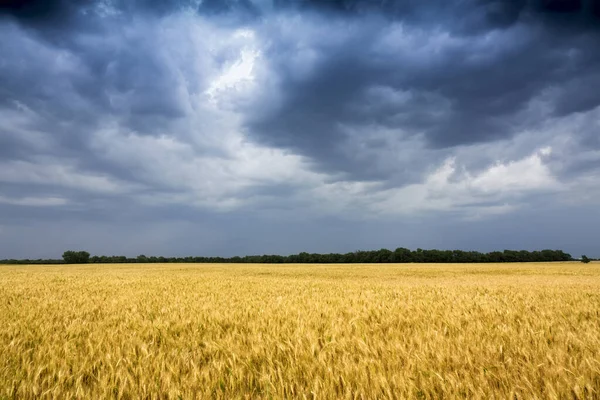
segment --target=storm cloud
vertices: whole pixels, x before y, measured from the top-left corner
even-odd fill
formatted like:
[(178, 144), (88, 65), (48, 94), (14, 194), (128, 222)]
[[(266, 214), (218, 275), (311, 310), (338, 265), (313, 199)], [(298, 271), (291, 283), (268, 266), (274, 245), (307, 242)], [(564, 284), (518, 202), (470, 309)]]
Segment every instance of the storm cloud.
[[(0, 5), (0, 257), (58, 256), (66, 247), (78, 246), (93, 252), (151, 253), (228, 255), (260, 252), (349, 251), (361, 248), (402, 246), (476, 249), (556, 247), (597, 256), (598, 214), (594, 212), (600, 189), (600, 0), (540, 0), (398, 1), (384, 0), (262, 0), (8, 1)], [(545, 240), (534, 237), (530, 225), (545, 219), (571, 227)], [(45, 239), (53, 228), (90, 233)], [(490, 232), (487, 240), (480, 233), (496, 225), (503, 236)], [(136, 226), (151, 231), (132, 239)], [(571, 216), (579, 225), (563, 222)]]

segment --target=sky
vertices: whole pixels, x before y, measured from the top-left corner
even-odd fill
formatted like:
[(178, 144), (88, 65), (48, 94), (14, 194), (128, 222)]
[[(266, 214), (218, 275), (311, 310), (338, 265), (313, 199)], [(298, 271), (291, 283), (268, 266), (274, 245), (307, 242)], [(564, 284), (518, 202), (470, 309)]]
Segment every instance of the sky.
[(600, 0), (94, 0), (0, 1), (0, 258), (59, 258), (64, 250), (84, 250), (100, 255), (228, 256), (254, 254), (328, 253), (403, 247), (490, 251), (508, 249), (562, 249), (576, 256), (600, 257)]

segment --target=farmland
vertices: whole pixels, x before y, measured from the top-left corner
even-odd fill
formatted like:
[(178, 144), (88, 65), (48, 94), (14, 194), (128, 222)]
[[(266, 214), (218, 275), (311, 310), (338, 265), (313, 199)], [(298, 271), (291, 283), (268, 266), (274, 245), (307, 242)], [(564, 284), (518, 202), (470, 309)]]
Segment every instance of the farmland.
[(0, 266), (0, 398), (391, 398), (600, 398), (600, 264), (562, 263), (493, 264), (265, 265), (239, 264), (110, 264), (55, 266)]

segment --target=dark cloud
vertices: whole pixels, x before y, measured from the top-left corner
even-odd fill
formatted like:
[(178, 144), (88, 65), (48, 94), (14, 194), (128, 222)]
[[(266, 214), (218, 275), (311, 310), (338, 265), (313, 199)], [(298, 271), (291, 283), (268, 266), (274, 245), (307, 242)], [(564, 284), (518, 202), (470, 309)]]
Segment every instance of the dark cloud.
[[(419, 183), (458, 151), (473, 145), (489, 145), (484, 155), (461, 153), (457, 168), (465, 164), (474, 176), (496, 164), (529, 157), (540, 147), (560, 142), (560, 134), (573, 139), (546, 159), (560, 180), (568, 182), (597, 176), (599, 161), (592, 150), (600, 148), (597, 112), (600, 102), (600, 0), (563, 1), (535, 0), (400, 1), (384, 0), (226, 0), (0, 1), (0, 163), (23, 162), (32, 169), (22, 183), (9, 178), (0, 188), (0, 234), (12, 236), (0, 246), (2, 254), (18, 247), (20, 256), (30, 256), (31, 242), (41, 243), (59, 229), (75, 233), (54, 238), (39, 249), (40, 256), (75, 245), (100, 253), (149, 253), (148, 245), (162, 254), (234, 254), (312, 251), (340, 251), (384, 247), (455, 247), (494, 250), (500, 247), (570, 246), (578, 251), (590, 245), (593, 218), (581, 216), (562, 235), (552, 236), (551, 222), (558, 213), (566, 219), (567, 208), (530, 211), (539, 205), (558, 201), (531, 195), (522, 201), (535, 205), (513, 218), (499, 218), (500, 233), (489, 237), (489, 223), (471, 225), (456, 216), (498, 205), (494, 197), (460, 203), (444, 223), (437, 214), (426, 221), (410, 218), (360, 223), (313, 217), (307, 209), (315, 202), (337, 202), (356, 193), (343, 187), (357, 180), (379, 181), (373, 192)], [(225, 68), (236, 64), (243, 45), (218, 49), (219, 42), (241, 33), (236, 28), (248, 29), (259, 53), (256, 87), (244, 100), (219, 105), (228, 111), (212, 114), (202, 111), (212, 77), (205, 75), (206, 60)], [(232, 166), (240, 144), (234, 140), (226, 149), (212, 143), (236, 128), (238, 119), (249, 143), (284, 149), (305, 161), (322, 175), (287, 181), (264, 179), (262, 164), (248, 164), (248, 173)], [(228, 200), (263, 199), (247, 213), (199, 212), (194, 200), (217, 205)], [(504, 143), (539, 130), (540, 137), (513, 151), (502, 149)], [(104, 140), (121, 140), (114, 156), (109, 145), (94, 142), (105, 129), (111, 132)], [(542, 132), (554, 121), (575, 121), (579, 115), (586, 116), (554, 133)], [(523, 228), (527, 220), (548, 225), (541, 237)], [(184, 200), (165, 205), (145, 205), (140, 199), (150, 202), (181, 195)], [(210, 163), (198, 162), (210, 158), (229, 161), (212, 169)], [(169, 17), (184, 15), (190, 25), (183, 27)], [(340, 195), (326, 185), (344, 180)], [(369, 203), (357, 189), (356, 205)], [(344, 217), (370, 211), (349, 208)], [(197, 186), (186, 185), (198, 175), (204, 180)], [(289, 211), (291, 220), (274, 221)], [(248, 162), (261, 153), (243, 155)], [(102, 226), (83, 236), (89, 226)], [(144, 230), (132, 246), (131, 237)], [(457, 169), (456, 184), (464, 178)], [(216, 41), (202, 47), (201, 41)]]
[(82, 11), (93, 2), (91, 1), (55, 0), (2, 0), (0, 3), (0, 15), (5, 15), (12, 16), (22, 21), (34, 24), (59, 23), (63, 22), (69, 18)]
[[(339, 145), (346, 137), (344, 126), (381, 127), (398, 130), (398, 137), (423, 134), (430, 147), (441, 148), (507, 139), (524, 130), (534, 128), (539, 121), (528, 119), (525, 112), (531, 102), (553, 89), (557, 97), (550, 99), (556, 117), (592, 109), (600, 104), (596, 72), (600, 66), (600, 33), (595, 12), (600, 1), (479, 1), (462, 2), (323, 1), (279, 2), (285, 6), (298, 10), (310, 9), (319, 13), (304, 16), (315, 24), (331, 24), (332, 36), (325, 34), (311, 42), (317, 60), (310, 71), (299, 77), (294, 74), (297, 64), (304, 62), (298, 42), (306, 39), (301, 32), (286, 41), (272, 41), (268, 56), (272, 72), (280, 81), (280, 97), (265, 97), (247, 120), (250, 133), (263, 143), (292, 149), (315, 159), (323, 170), (346, 172), (362, 180), (369, 166), (359, 162), (351, 155), (340, 153)], [(385, 102), (379, 106), (370, 101), (369, 94), (377, 87), (387, 88), (391, 91), (407, 93), (408, 98), (401, 103)], [(397, 43), (407, 39), (404, 35), (421, 35), (420, 42), (399, 54)], [(392, 27), (404, 27), (382, 49), (380, 41)], [(279, 37), (278, 32), (267, 31), (264, 36)], [(339, 31), (350, 32), (345, 38), (339, 39)], [(309, 21), (300, 31), (314, 27)], [(407, 25), (397, 25), (397, 19)]]
[(477, 34), (490, 29), (506, 28), (524, 19), (533, 18), (558, 27), (580, 30), (582, 26), (592, 27), (598, 23), (597, 19), (600, 15), (600, 0), (478, 0), (456, 1), (433, 0), (425, 2), (398, 0), (278, 0), (275, 2), (281, 9), (310, 10), (349, 17), (362, 17), (369, 14), (378, 14), (393, 20), (400, 20), (408, 24), (436, 26), (442, 25), (456, 32)]
[(250, 17), (255, 17), (259, 15), (259, 9), (249, 0), (204, 0), (199, 4), (198, 10), (201, 14), (210, 15), (215, 15), (232, 12), (242, 13)]
[[(270, 44), (265, 50), (269, 73), (279, 81), (279, 98), (264, 95), (246, 111), (246, 123), (250, 137), (259, 142), (305, 154), (322, 170), (345, 173), (354, 179), (381, 179), (383, 173), (369, 159), (358, 159), (341, 148), (349, 128), (396, 131), (397, 139), (423, 134), (429, 147), (442, 148), (507, 139), (533, 124), (522, 116), (530, 101), (553, 88), (557, 97), (552, 100), (555, 115), (562, 116), (591, 109), (600, 103), (595, 87), (600, 57), (595, 49), (599, 41), (594, 14), (600, 1), (525, 1), (476, 0), (455, 2), (377, 1), (373, 0), (307, 1), (277, 0), (270, 9), (261, 1), (240, 0), (191, 2), (152, 0), (99, 2), (48, 1), (3, 1), (2, 12), (27, 26), (52, 30), (60, 40), (51, 43), (76, 59), (78, 71), (69, 72), (63, 86), (28, 83), (40, 76), (61, 80), (60, 71), (51, 71), (38, 54), (28, 54), (6, 40), (5, 53), (29, 57), (24, 68), (11, 61), (0, 66), (0, 101), (19, 99), (22, 103), (60, 122), (73, 121), (71, 128), (61, 128), (67, 148), (85, 146), (75, 131), (96, 125), (100, 115), (112, 115), (120, 125), (142, 135), (163, 134), (172, 121), (185, 116), (185, 107), (177, 97), (175, 76), (156, 48), (152, 31), (111, 42), (81, 40), (77, 29), (95, 27), (92, 36), (109, 36), (132, 16), (162, 15), (184, 9), (193, 10), (208, 18), (230, 14), (241, 15), (239, 22), (262, 15), (281, 12), (299, 16), (298, 32), (282, 39), (276, 29), (263, 29), (260, 39)], [(305, 60), (298, 46), (308, 29), (331, 24), (332, 34), (308, 40), (317, 61)], [(393, 27), (407, 26), (404, 33), (417, 36), (408, 51), (396, 43), (405, 39), (400, 32), (380, 44)], [(407, 98), (399, 101), (372, 94), (379, 90), (390, 94), (401, 93)], [(436, 34), (458, 40), (459, 44), (435, 44)], [(102, 8), (112, 7), (121, 14), (111, 17), (103, 17)], [(299, 76), (296, 69), (303, 62), (315, 64)], [(70, 94), (56, 96), (57, 89)], [(340, 39), (340, 31), (350, 32)]]
[[(0, 26), (0, 31), (6, 40), (0, 40), (0, 52), (6, 56), (0, 64), (0, 105), (14, 118), (27, 119), (18, 126), (0, 123), (0, 154), (5, 159), (33, 159), (48, 151), (48, 146), (41, 146), (42, 142), (52, 147), (52, 155), (79, 160), (79, 167), (96, 168), (130, 178), (131, 171), (119, 169), (102, 159), (103, 155), (96, 152), (90, 142), (90, 133), (107, 125), (116, 125), (126, 133), (131, 132), (141, 135), (163, 135), (172, 122), (185, 116), (185, 107), (178, 93), (177, 71), (170, 69), (165, 54), (156, 52), (155, 32), (142, 22), (134, 34), (124, 39), (121, 26), (108, 19), (100, 32), (68, 33), (60, 43), (48, 42), (11, 23)], [(187, 79), (187, 90), (193, 93), (202, 78), (198, 74)], [(19, 130), (34, 132), (28, 140)], [(40, 146), (31, 146), (37, 142)]]
[(507, 27), (528, 16), (533, 16), (561, 26), (572, 26), (579, 30), (582, 24), (595, 25), (600, 14), (600, 0), (480, 0), (454, 1), (434, 0), (426, 2), (399, 0), (242, 0), (204, 0), (200, 1), (186, 0), (54, 0), (1, 0), (0, 5), (0, 15), (11, 16), (25, 23), (36, 24), (63, 24), (73, 18), (85, 16), (110, 8), (123, 12), (142, 15), (146, 13), (162, 15), (176, 11), (196, 8), (200, 13), (211, 15), (235, 12), (257, 15), (266, 10), (282, 10), (313, 11), (329, 14), (337, 14), (349, 17), (362, 17), (368, 14), (378, 14), (391, 19), (400, 20), (414, 24), (443, 24), (459, 30), (474, 30)]
[(164, 14), (193, 6), (195, 2), (191, 0), (134, 0), (128, 1), (120, 0), (7, 0), (1, 0), (0, 5), (0, 15), (11, 16), (26, 24), (38, 25), (42, 27), (52, 24), (63, 24), (70, 21), (74, 18), (88, 16), (112, 8), (119, 11), (143, 15), (148, 13), (157, 14)]

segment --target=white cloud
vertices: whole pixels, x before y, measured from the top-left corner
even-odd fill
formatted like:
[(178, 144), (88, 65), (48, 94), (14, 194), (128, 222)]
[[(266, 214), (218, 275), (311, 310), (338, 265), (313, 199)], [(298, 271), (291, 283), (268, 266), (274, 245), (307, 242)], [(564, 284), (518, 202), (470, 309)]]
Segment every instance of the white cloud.
[(543, 163), (543, 158), (549, 156), (552, 150), (549, 146), (541, 149), (537, 152), (521, 160), (509, 162), (504, 164), (498, 163), (492, 166), (481, 174), (472, 177), (466, 176), (470, 186), (485, 193), (525, 191), (540, 189), (550, 189), (558, 187), (558, 183), (552, 175), (548, 166)]
[(363, 182), (338, 182), (330, 184), (323, 184), (312, 191), (313, 195), (334, 209), (343, 212), (352, 211), (374, 217), (413, 214), (435, 211), (459, 213), (467, 218), (476, 218), (510, 212), (519, 207), (527, 194), (551, 190), (560, 190), (560, 186), (551, 173), (548, 166), (542, 159), (550, 154), (550, 149), (544, 148), (520, 160), (503, 163), (495, 163), (478, 173), (472, 174), (457, 166), (454, 158), (449, 158), (439, 167), (428, 175), (423, 182), (396, 188), (381, 189), (382, 184)]
[[(442, 166), (428, 176), (423, 183), (411, 185), (397, 189), (391, 189), (378, 195), (386, 198), (375, 205), (375, 209), (384, 213), (399, 213), (432, 210), (447, 211), (461, 209), (468, 213), (490, 213), (494, 214), (511, 211), (518, 203), (518, 198), (526, 194), (538, 191), (559, 189), (559, 185), (555, 178), (551, 175), (549, 167), (543, 163), (543, 157), (549, 154), (550, 149), (544, 148), (521, 160), (504, 163), (496, 163), (479, 173), (473, 175), (467, 171), (460, 172), (454, 158), (447, 159)], [(510, 204), (505, 201), (517, 199), (517, 204)]]
[(239, 57), (231, 62), (220, 70), (218, 74), (213, 78), (209, 88), (205, 91), (210, 97), (212, 102), (216, 102), (220, 96), (231, 90), (238, 91), (251, 88), (255, 80), (254, 73), (254, 67), (256, 59), (262, 55), (257, 48), (255, 35), (253, 31), (246, 29), (241, 29), (234, 32), (231, 36), (234, 40), (240, 39), (246, 42), (239, 52)]

